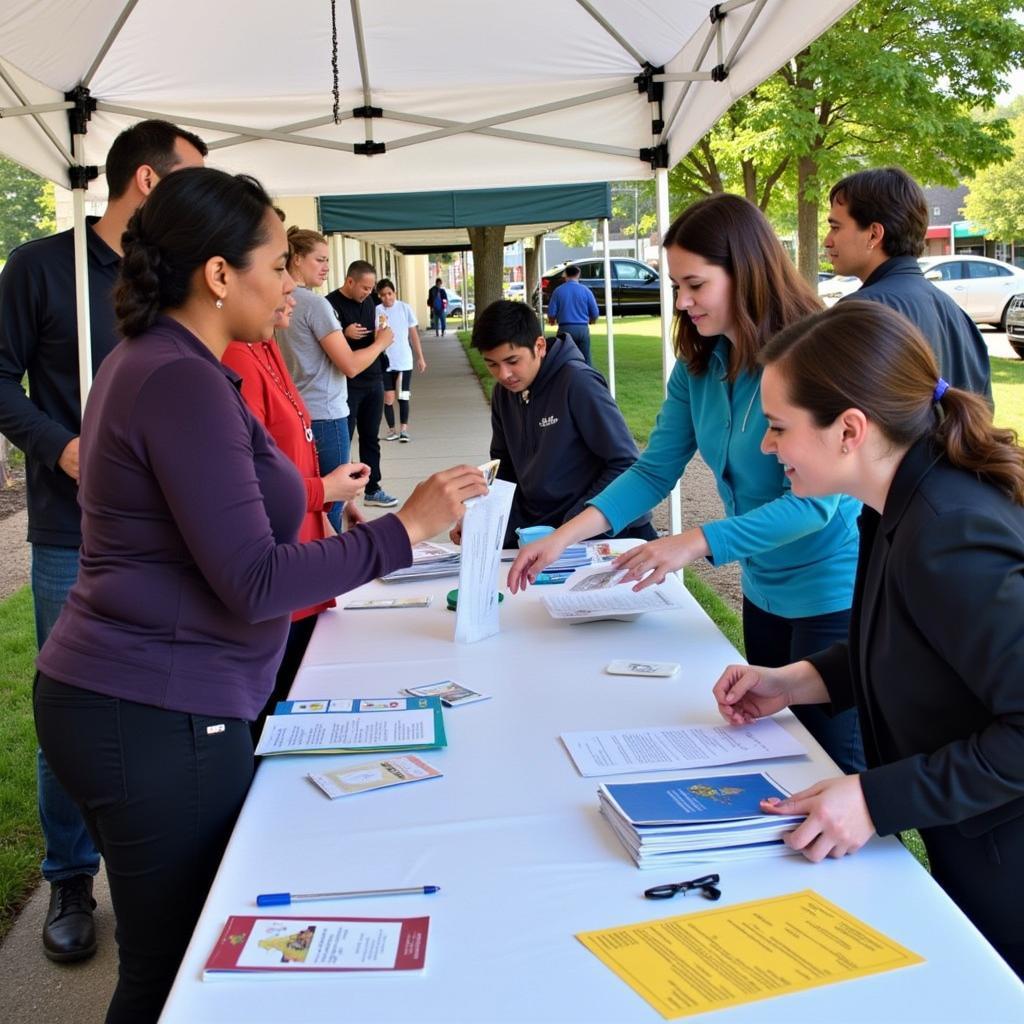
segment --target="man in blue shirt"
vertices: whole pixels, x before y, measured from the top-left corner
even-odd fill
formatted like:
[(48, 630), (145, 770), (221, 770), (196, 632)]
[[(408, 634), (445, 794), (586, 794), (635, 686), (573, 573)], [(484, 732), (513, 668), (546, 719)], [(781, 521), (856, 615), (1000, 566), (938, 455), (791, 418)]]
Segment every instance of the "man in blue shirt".
[(565, 268), (565, 281), (552, 293), (548, 308), (548, 322), (553, 325), (557, 323), (559, 334), (569, 334), (576, 343), (587, 364), (591, 365), (589, 325), (598, 321), (599, 311), (593, 293), (587, 288), (579, 283), (580, 270), (578, 266), (571, 264)]

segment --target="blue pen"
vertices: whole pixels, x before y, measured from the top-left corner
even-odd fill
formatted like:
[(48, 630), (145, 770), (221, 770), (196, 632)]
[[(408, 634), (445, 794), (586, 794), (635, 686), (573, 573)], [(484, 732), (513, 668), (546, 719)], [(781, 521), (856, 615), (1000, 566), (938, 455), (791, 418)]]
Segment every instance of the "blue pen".
[(257, 906), (273, 906), (288, 905), (294, 902), (300, 902), (318, 900), (340, 899), (410, 894), (432, 894), (440, 891), (440, 887), (432, 885), (410, 887), (353, 891), (299, 894), (283, 893), (270, 893), (257, 895)]

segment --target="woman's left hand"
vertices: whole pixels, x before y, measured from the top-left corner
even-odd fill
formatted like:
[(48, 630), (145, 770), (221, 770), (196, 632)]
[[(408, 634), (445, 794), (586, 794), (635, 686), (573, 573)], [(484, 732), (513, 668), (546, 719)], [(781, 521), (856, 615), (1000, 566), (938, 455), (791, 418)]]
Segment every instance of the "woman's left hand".
[(427, 364), (425, 360), (421, 357), (417, 358), (417, 368), (420, 373), (425, 373), (427, 369)]
[(633, 548), (615, 559), (612, 567), (629, 569), (622, 581), (639, 580), (633, 590), (638, 592), (652, 585), (662, 583), (668, 573), (680, 569), (701, 557), (708, 557), (710, 550), (702, 530), (697, 526), (680, 534), (655, 540)]
[(761, 808), (765, 813), (782, 815), (805, 814), (807, 818), (785, 837), (786, 844), (795, 850), (801, 851), (809, 861), (818, 862), (826, 857), (837, 858), (856, 852), (875, 834), (875, 827), (865, 802), (859, 774), (824, 780), (782, 801), (772, 798), (761, 801)]

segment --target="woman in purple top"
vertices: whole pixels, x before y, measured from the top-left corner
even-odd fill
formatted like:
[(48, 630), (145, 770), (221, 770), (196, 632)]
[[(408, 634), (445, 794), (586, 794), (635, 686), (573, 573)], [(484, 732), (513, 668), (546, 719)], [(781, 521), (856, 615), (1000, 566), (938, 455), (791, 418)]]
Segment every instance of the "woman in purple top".
[(261, 186), (251, 178), (199, 168), (168, 175), (128, 224), (115, 307), (125, 339), (103, 363), (85, 411), (80, 446), (83, 541), (79, 580), (39, 657), (34, 702), (38, 738), (56, 775), (79, 805), (106, 863), (117, 922), (120, 971), (107, 1022), (157, 1020), (250, 781), (253, 761), (248, 725), (270, 694), (293, 610), (320, 602), (411, 561), (411, 545), (445, 528), (462, 514), (462, 500), (487, 491), (480, 470), (462, 465), (420, 483), (401, 511), (324, 540), (296, 543), (306, 504), (304, 481), (242, 401), (237, 376), (219, 361), (229, 341), (267, 338), (293, 284), (285, 269), (288, 247), (282, 226)]

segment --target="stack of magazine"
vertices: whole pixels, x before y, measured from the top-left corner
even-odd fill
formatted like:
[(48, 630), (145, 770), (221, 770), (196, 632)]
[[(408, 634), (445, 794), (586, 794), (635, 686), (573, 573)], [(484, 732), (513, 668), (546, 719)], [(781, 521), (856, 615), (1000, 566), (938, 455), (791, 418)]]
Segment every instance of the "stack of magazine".
[(412, 546), (413, 561), (410, 566), (396, 570), (380, 578), (384, 582), (394, 582), (427, 579), (448, 576), (458, 576), (460, 569), (460, 553), (457, 548), (428, 541), (424, 541)]
[(782, 837), (804, 819), (800, 816), (780, 816), (764, 814), (758, 805), (762, 799), (773, 797), (785, 799), (789, 794), (765, 773), (744, 774), (605, 785), (599, 787), (600, 810), (639, 868), (645, 869), (707, 861), (733, 860), (792, 853)]
[(543, 572), (550, 582), (556, 582), (567, 579), (579, 568), (591, 564), (592, 558), (590, 548), (583, 544), (574, 544), (567, 547), (557, 560), (543, 568)]

